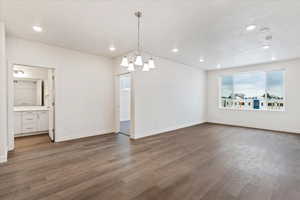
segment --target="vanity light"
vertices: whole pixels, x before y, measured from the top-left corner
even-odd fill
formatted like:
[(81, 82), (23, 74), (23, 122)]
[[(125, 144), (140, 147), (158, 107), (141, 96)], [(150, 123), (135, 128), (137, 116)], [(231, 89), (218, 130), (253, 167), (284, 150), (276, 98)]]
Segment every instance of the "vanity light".
[(22, 70), (14, 70), (14, 76), (17, 77), (23, 77), (25, 74), (26, 73)]

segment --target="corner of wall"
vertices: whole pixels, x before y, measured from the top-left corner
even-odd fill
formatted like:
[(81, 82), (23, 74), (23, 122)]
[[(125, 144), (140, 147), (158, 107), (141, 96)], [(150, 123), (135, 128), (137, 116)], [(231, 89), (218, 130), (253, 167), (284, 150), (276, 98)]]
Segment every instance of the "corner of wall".
[(4, 23), (0, 21), (0, 97), (6, 97), (2, 99), (0, 103), (0, 162), (6, 162), (7, 160), (7, 142), (8, 144), (7, 137), (7, 77), (6, 56), (6, 49), (5, 42), (6, 38), (5, 31), (5, 25)]
[(0, 163), (4, 163), (7, 162), (7, 155), (0, 155)]

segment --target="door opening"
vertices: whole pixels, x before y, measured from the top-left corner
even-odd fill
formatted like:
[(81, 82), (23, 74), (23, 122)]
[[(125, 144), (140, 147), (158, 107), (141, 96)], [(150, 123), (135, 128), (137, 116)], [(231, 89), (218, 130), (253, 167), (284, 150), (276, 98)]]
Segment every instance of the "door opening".
[(130, 136), (130, 124), (131, 111), (130, 113), (131, 107), (131, 78), (130, 74), (123, 74), (125, 75), (120, 75), (119, 82), (119, 99), (120, 113), (120, 133), (125, 135)]
[(55, 78), (54, 73), (54, 69), (20, 65), (13, 65), (12, 76), (12, 93), (11, 91), (13, 102), (12, 110), (13, 132), (13, 140), (15, 148), (31, 147), (31, 148), (37, 145), (53, 142), (55, 141), (55, 101), (54, 82)]

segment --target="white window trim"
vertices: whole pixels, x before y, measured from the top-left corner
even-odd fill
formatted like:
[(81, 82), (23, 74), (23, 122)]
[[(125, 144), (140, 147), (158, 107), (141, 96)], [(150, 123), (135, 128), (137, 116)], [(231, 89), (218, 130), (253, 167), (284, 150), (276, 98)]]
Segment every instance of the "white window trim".
[[(248, 71), (244, 71), (233, 73), (227, 73), (221, 74), (218, 78), (218, 85), (219, 89), (218, 94), (218, 108), (222, 110), (240, 111), (244, 111), (265, 112), (286, 112), (286, 73), (286, 69), (284, 68), (281, 68), (277, 69), (259, 70)], [(263, 109), (258, 109), (250, 108), (252, 109), (238, 108), (232, 108), (224, 107), (221, 105), (222, 87), (222, 77), (227, 76), (232, 76), (240, 74), (253, 73), (258, 72), (262, 72), (269, 73), (267, 72), (272, 72), (274, 71), (282, 71), (283, 73), (283, 97), (284, 105), (283, 109), (279, 110)], [(266, 87), (265, 90), (267, 89)], [(267, 92), (266, 90), (265, 93)]]

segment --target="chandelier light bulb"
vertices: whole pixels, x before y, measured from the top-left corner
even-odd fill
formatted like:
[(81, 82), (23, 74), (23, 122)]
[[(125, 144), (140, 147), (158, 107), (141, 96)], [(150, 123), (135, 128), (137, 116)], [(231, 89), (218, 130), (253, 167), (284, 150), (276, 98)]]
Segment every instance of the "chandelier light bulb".
[(129, 62), (127, 57), (125, 55), (122, 59), (121, 66), (126, 67), (130, 66), (129, 65)]
[(141, 55), (139, 55), (136, 57), (135, 64), (137, 66), (143, 66), (143, 60)]
[(154, 69), (155, 68), (155, 64), (153, 58), (150, 58), (148, 62), (149, 67), (150, 69)]
[(135, 71), (134, 65), (132, 61), (131, 61), (128, 66), (128, 71), (132, 72)]
[(149, 65), (146, 61), (144, 64), (144, 66), (142, 70), (145, 71), (149, 71), (150, 70)]

